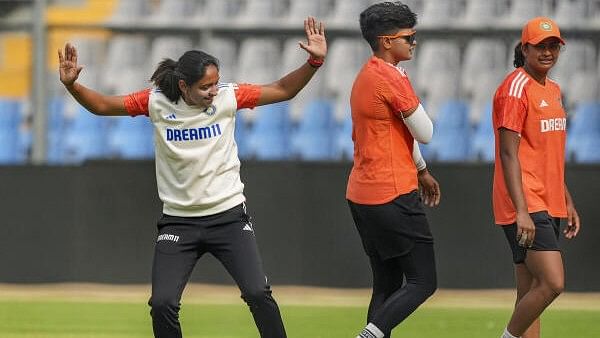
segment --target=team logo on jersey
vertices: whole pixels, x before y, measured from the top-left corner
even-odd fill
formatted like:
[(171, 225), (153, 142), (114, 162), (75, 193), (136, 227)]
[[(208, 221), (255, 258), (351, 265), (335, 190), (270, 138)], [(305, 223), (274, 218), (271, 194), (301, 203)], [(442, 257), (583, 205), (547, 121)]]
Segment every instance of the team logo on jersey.
[(210, 116), (214, 115), (216, 112), (216, 107), (215, 105), (211, 105), (211, 106), (207, 108), (202, 112)]
[(541, 130), (542, 133), (554, 131), (565, 131), (567, 126), (566, 119), (567, 118), (552, 118), (550, 119), (546, 119), (540, 120), (540, 124)]
[(546, 21), (542, 21), (540, 24), (540, 28), (545, 31), (551, 31), (552, 29), (552, 24)]

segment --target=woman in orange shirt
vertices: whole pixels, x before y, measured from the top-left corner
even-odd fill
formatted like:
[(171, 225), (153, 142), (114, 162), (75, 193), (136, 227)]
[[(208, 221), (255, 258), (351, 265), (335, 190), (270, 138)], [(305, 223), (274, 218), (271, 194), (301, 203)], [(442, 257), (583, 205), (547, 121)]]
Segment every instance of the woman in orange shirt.
[(353, 127), (352, 136), (354, 143), (354, 163), (348, 182), (346, 197), (357, 229), (361, 237), (364, 249), (369, 258), (373, 276), (373, 291), (367, 317), (367, 324), (358, 337), (375, 338), (390, 337), (392, 329), (406, 318), (435, 291), (437, 285), (433, 243), (433, 239), (418, 190), (420, 186), (425, 203), (433, 206), (439, 204), (440, 192), (438, 182), (430, 175), (420, 154), (417, 142), (428, 143), (432, 135), (432, 124), (414, 91), (405, 71), (396, 65), (401, 61), (410, 60), (416, 44), (415, 35), (416, 16), (409, 7), (399, 2), (386, 2), (373, 5), (362, 12), (360, 16), (361, 33), (373, 50), (373, 55), (361, 69), (354, 82), (350, 98)]
[(495, 223), (503, 228), (513, 254), (517, 287), (517, 302), (511, 318), (501, 338), (540, 338), (540, 324), (539, 317), (546, 307), (563, 291), (564, 285), (563, 263), (558, 242), (560, 230), (560, 218), (567, 218), (568, 224), (564, 232), (566, 238), (570, 239), (576, 236), (580, 227), (579, 217), (564, 181), (564, 169), (566, 126), (566, 114), (562, 106), (560, 87), (546, 76), (557, 61), (564, 41), (555, 22), (548, 18), (540, 17), (531, 20), (524, 26), (520, 43), (516, 46), (514, 64), (517, 69), (508, 75), (495, 93), (493, 105), (493, 120), (496, 143), (496, 157), (493, 190), (493, 204)]

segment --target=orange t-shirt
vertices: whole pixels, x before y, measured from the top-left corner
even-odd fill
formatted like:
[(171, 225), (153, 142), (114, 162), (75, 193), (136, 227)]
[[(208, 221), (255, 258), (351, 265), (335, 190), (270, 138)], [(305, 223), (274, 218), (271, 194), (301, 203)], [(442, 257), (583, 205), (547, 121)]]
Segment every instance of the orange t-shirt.
[(505, 225), (514, 223), (516, 219), (516, 211), (506, 187), (499, 150), (499, 128), (503, 127), (516, 132), (521, 136), (518, 153), (521, 170), (523, 188), (529, 212), (547, 211), (552, 217), (566, 217), (564, 170), (566, 127), (566, 114), (562, 105), (560, 88), (557, 83), (547, 78), (545, 85), (541, 85), (526, 73), (524, 69), (518, 68), (506, 77), (495, 93), (493, 104), (493, 121), (496, 143), (496, 156), (493, 189), (493, 207), (496, 224)]
[(354, 82), (350, 100), (353, 125), (352, 134), (354, 145), (354, 161), (347, 187), (346, 198), (354, 203), (371, 205), (387, 203), (400, 195), (410, 192), (418, 188), (417, 171), (412, 156), (414, 139), (403, 122), (399, 113), (417, 107), (419, 101), (404, 70), (396, 67), (374, 56), (362, 67)]

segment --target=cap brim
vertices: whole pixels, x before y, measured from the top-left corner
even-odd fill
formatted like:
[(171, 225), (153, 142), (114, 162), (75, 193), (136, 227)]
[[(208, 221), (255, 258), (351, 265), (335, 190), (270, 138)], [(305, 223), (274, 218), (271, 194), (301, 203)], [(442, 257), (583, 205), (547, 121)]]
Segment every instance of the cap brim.
[(565, 41), (559, 36), (551, 34), (549, 35), (543, 35), (530, 40), (526, 43), (532, 44), (534, 45), (539, 43), (545, 39), (553, 37), (558, 39), (561, 44), (564, 45), (565, 45)]

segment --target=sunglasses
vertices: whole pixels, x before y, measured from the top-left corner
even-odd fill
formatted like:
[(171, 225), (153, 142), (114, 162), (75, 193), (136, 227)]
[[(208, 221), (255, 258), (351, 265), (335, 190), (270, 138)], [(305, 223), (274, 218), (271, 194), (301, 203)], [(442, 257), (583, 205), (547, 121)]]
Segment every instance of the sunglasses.
[(379, 38), (387, 38), (391, 39), (402, 38), (410, 45), (414, 44), (416, 40), (416, 30), (410, 30), (412, 31), (404, 32), (400, 32), (394, 35), (381, 35), (377, 37)]

